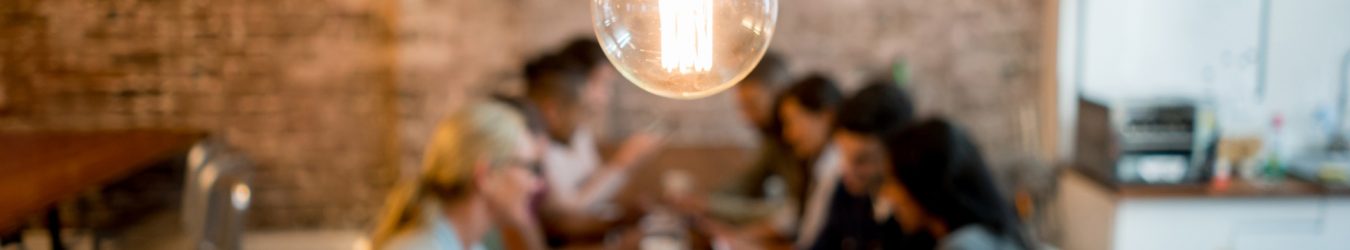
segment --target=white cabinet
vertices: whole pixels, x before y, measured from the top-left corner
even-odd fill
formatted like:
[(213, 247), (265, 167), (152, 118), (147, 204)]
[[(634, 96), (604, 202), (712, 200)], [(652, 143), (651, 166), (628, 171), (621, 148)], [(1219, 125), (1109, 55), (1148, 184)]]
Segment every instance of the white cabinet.
[(1314, 194), (1294, 196), (1217, 197), (1204, 195), (1157, 197), (1123, 195), (1073, 173), (1061, 179), (1060, 202), (1065, 213), (1063, 249), (1092, 249), (1141, 250), (1164, 249), (1227, 250), (1270, 249), (1350, 249), (1350, 196), (1334, 194)]
[(1343, 196), (1328, 199), (1326, 206), (1326, 216), (1324, 221), (1326, 222), (1326, 230), (1323, 234), (1328, 249), (1350, 249), (1350, 197)]
[(1314, 238), (1320, 236), (1321, 198), (1243, 198), (1239, 199), (1211, 198), (1127, 199), (1118, 207), (1115, 240), (1115, 249), (1244, 249), (1248, 246), (1264, 245), (1268, 243), (1303, 237)]

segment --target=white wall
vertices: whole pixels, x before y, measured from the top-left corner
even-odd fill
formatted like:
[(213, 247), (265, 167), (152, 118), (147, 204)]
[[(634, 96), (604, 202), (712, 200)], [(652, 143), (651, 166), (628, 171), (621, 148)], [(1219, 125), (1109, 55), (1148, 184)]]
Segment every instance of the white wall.
[(1090, 0), (1084, 2), (1083, 59), (1081, 65), (1083, 94), (1110, 99), (1128, 99), (1162, 97), (1179, 97), (1200, 98), (1205, 96), (1211, 86), (1233, 89), (1254, 90), (1256, 79), (1256, 62), (1260, 5), (1258, 0), (1196, 0), (1182, 1), (1160, 0), (1126, 1), (1118, 0)]
[(1057, 75), (1058, 106), (1059, 128), (1059, 155), (1063, 160), (1072, 159), (1074, 147), (1074, 134), (1076, 130), (1077, 98), (1078, 91), (1077, 70), (1078, 43), (1077, 36), (1080, 25), (1079, 18), (1079, 7), (1082, 1), (1072, 0), (1062, 0), (1059, 5), (1059, 9), (1057, 60), (1058, 64)]
[(1326, 136), (1318, 132), (1325, 129), (1313, 118), (1320, 108), (1333, 112), (1339, 88), (1340, 74), (1349, 69), (1342, 68), (1343, 59), (1350, 51), (1350, 1), (1342, 0), (1272, 0), (1270, 12), (1270, 29), (1267, 74), (1267, 99), (1265, 103), (1272, 111), (1281, 113), (1289, 122), (1289, 131), (1306, 145), (1322, 145)]
[[(1324, 144), (1326, 136), (1314, 115), (1319, 109), (1332, 110), (1340, 75), (1342, 58), (1350, 51), (1350, 0), (1267, 0), (1269, 5), (1264, 97), (1258, 84), (1261, 71), (1261, 30), (1262, 0), (1066, 0), (1061, 4), (1060, 83), (1078, 88), (1061, 92), (1061, 100), (1072, 100), (1078, 94), (1105, 101), (1179, 97), (1209, 102), (1217, 109), (1221, 124), (1231, 133), (1257, 133), (1268, 124), (1270, 114), (1278, 113), (1285, 117), (1288, 148), (1301, 148)], [(1061, 106), (1064, 124), (1072, 124), (1075, 110)]]

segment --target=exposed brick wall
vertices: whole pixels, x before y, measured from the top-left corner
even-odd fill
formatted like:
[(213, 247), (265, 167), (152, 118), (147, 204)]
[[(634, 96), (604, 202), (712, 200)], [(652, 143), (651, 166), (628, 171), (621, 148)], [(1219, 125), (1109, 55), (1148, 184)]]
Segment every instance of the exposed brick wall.
[[(260, 163), (253, 224), (262, 228), (317, 227), (363, 228), (379, 207), (389, 182), (417, 167), (422, 148), (435, 122), (468, 99), (488, 91), (518, 91), (519, 64), (576, 36), (590, 36), (588, 0), (330, 0), (10, 0), (0, 4), (0, 118), (0, 131), (89, 130), (140, 128), (193, 128), (212, 132)], [(1040, 0), (949, 1), (782, 0), (779, 27), (772, 48), (786, 55), (796, 75), (821, 70), (844, 82), (847, 90), (855, 89), (862, 77), (902, 56), (912, 64), (916, 83), (911, 88), (925, 114), (950, 116), (972, 129), (994, 162), (1003, 162), (1031, 152), (1035, 146), (1035, 112)], [(677, 146), (743, 146), (751, 144), (753, 135), (735, 111), (733, 96), (726, 93), (695, 101), (668, 100), (650, 95), (629, 84), (614, 83), (613, 105), (600, 124), (602, 138), (618, 138), (646, 125), (653, 116), (664, 116), (678, 127), (671, 142)]]
[(396, 162), (394, 128), (392, 23), (381, 3), (372, 2), (252, 1), (225, 1), (203, 0), (161, 1), (10, 0), (0, 6), (0, 79), (18, 100), (0, 118), (0, 129), (26, 131), (99, 130), (141, 128), (188, 128), (208, 131), (221, 137), (259, 163), (256, 183), (255, 224), (262, 227), (292, 227), (326, 225), (355, 225), (370, 214), (389, 178), (387, 165)]
[[(1002, 165), (1033, 155), (1039, 145), (1036, 121), (1040, 115), (1037, 111), (1041, 22), (1042, 0), (879, 1), (857, 0), (820, 1), (810, 0), (780, 0), (780, 18), (771, 49), (785, 55), (795, 75), (802, 76), (811, 72), (822, 72), (841, 82), (846, 91), (856, 90), (868, 74), (883, 70), (899, 58), (910, 63), (914, 83), (910, 87), (923, 115), (948, 117), (958, 121), (974, 133), (992, 162)], [(736, 111), (734, 96), (725, 93), (694, 101), (671, 100), (655, 97), (627, 83), (616, 83), (610, 121), (601, 121), (612, 127), (605, 132), (613, 139), (648, 124), (647, 116), (662, 115), (678, 124), (673, 143), (681, 145), (747, 145), (753, 142), (749, 128)], [(529, 1), (521, 10), (524, 20), (520, 25), (524, 42), (534, 51), (559, 44), (571, 37), (588, 35), (591, 29), (587, 1)]]
[(882, 69), (901, 57), (910, 64), (914, 83), (909, 87), (921, 112), (928, 116), (944, 116), (958, 121), (974, 133), (990, 161), (1000, 166), (1034, 153), (1038, 146), (1036, 129), (1040, 63), (1039, 56), (1043, 0), (876, 1), (856, 0), (828, 1), (786, 0), (782, 2), (779, 32), (772, 45), (787, 55), (797, 72), (821, 70), (846, 83), (846, 89), (856, 89), (866, 75)]
[(524, 52), (515, 48), (517, 33), (516, 22), (508, 13), (516, 6), (513, 1), (462, 1), (402, 0), (399, 30), (399, 83), (398, 88), (401, 152), (404, 177), (419, 166), (423, 147), (433, 131), (436, 122), (468, 99), (520, 84), (514, 81)]

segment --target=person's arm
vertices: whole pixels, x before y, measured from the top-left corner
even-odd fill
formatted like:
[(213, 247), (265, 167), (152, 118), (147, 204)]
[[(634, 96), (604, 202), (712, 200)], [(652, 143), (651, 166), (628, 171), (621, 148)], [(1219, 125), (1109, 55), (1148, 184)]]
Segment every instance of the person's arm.
[(715, 196), (740, 197), (750, 199), (761, 199), (765, 197), (764, 184), (773, 174), (774, 162), (769, 155), (761, 150), (755, 160), (746, 172), (723, 184), (714, 192)]
[[(770, 216), (775, 210), (780, 209), (785, 205), (782, 200), (773, 202), (766, 189), (774, 188), (787, 189), (782, 186), (773, 187), (770, 183), (776, 177), (780, 178), (780, 185), (783, 178), (775, 172), (786, 162), (780, 157), (786, 157), (777, 153), (773, 145), (766, 144), (761, 146), (755, 161), (748, 172), (729, 182), (723, 184), (720, 188), (707, 198), (705, 208), (710, 215), (716, 218), (740, 225), (762, 220)], [(784, 197), (771, 197), (775, 198), (786, 198)]]
[(765, 220), (737, 226), (719, 220), (695, 216), (695, 225), (705, 231), (719, 236), (754, 242), (786, 242), (789, 240), (784, 235), (780, 234), (771, 221)]
[[(615, 154), (611, 161), (597, 167), (576, 189), (574, 205), (568, 206), (582, 210), (587, 209), (592, 205), (608, 200), (613, 197), (624, 184), (630, 171), (649, 158), (661, 145), (664, 136), (644, 133), (634, 135), (628, 138)], [(582, 153), (590, 154), (597, 159), (599, 158), (592, 138), (587, 138), (574, 142), (574, 147), (583, 147)]]
[(610, 228), (612, 221), (583, 211), (569, 208), (559, 201), (563, 200), (549, 195), (543, 202), (536, 212), (541, 223), (543, 231), (549, 236), (570, 239), (588, 238), (599, 235), (605, 234)]
[(632, 169), (649, 159), (661, 146), (664, 143), (665, 135), (652, 133), (637, 133), (627, 138), (615, 153), (611, 160), (607, 162), (603, 168), (625, 170)]
[(541, 227), (532, 220), (521, 220), (512, 222), (502, 223), (499, 226), (503, 247), (507, 250), (541, 250), (548, 249)]
[(581, 184), (576, 190), (572, 199), (562, 201), (566, 208), (570, 210), (585, 211), (595, 208), (594, 206), (610, 199), (623, 187), (627, 180), (628, 172), (626, 169), (617, 169), (609, 167), (602, 167), (594, 170)]

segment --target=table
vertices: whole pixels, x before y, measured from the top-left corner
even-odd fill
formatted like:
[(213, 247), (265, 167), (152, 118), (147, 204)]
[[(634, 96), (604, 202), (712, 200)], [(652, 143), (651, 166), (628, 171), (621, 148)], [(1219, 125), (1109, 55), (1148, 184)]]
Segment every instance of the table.
[[(638, 249), (642, 235), (638, 222), (648, 209), (643, 208), (657, 203), (658, 196), (664, 193), (663, 178), (667, 171), (676, 170), (681, 171), (691, 177), (694, 181), (691, 192), (698, 194), (708, 194), (725, 182), (746, 171), (754, 157), (754, 148), (735, 146), (671, 146), (660, 150), (641, 167), (630, 173), (628, 183), (615, 198), (621, 206), (627, 208), (624, 213), (634, 217), (625, 219), (621, 226), (611, 229), (606, 238), (598, 242), (591, 242), (565, 246), (561, 249)], [(689, 224), (692, 248), (697, 249), (711, 249), (714, 238), (722, 239), (724, 244), (731, 249), (792, 249), (790, 242), (764, 242), (736, 239), (721, 232), (712, 232)], [(599, 149), (606, 159), (615, 151), (617, 145), (600, 145)]]
[[(648, 236), (644, 228), (648, 226), (659, 225), (666, 225), (668, 229), (677, 228), (684, 233), (686, 249), (698, 250), (707, 249), (758, 250), (781, 250), (794, 249), (792, 242), (782, 241), (774, 239), (755, 239), (747, 238), (729, 225), (698, 220), (693, 217), (675, 212), (660, 205), (652, 205), (650, 209), (646, 209), (633, 216), (617, 221), (607, 230), (602, 238), (571, 242), (567, 245), (561, 246), (557, 249), (576, 250), (632, 249), (642, 249), (643, 237)], [(652, 215), (665, 217), (666, 219), (655, 219), (662, 222), (648, 221)], [(651, 223), (675, 223), (673, 224), (649, 224)]]
[[(92, 132), (44, 132), (22, 133), (0, 132), (0, 174), (0, 210), (0, 234), (8, 234), (17, 229), (27, 217), (40, 214), (55, 206), (58, 202), (78, 196), (80, 192), (108, 184), (138, 171), (148, 165), (186, 151), (204, 135), (200, 133), (185, 131), (142, 131)], [(59, 220), (50, 212), (48, 223), (59, 226)]]

